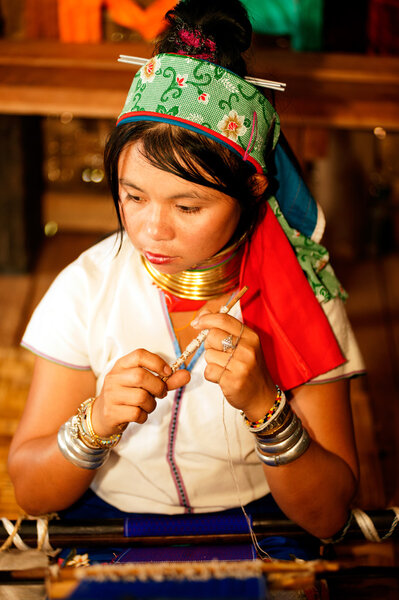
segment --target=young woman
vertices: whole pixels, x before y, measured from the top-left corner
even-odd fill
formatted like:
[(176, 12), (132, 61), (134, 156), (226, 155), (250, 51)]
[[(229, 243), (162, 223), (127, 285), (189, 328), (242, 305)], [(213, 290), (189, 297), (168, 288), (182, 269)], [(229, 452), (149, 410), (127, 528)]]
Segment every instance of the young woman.
[[(31, 514), (65, 510), (67, 514), (95, 515), (213, 513), (248, 504), (270, 505), (274, 500), (283, 512), (316, 537), (332, 537), (345, 523), (359, 476), (348, 392), (348, 378), (364, 369), (342, 303), (343, 292), (328, 264), (328, 254), (314, 240), (320, 237), (320, 226), (309, 233), (308, 214), (298, 209), (291, 228), (280, 209), (295, 200), (287, 195), (287, 174), (303, 185), (279, 142), (279, 117), (261, 92), (245, 79), (245, 64), (241, 56), (250, 44), (251, 30), (245, 10), (237, 0), (186, 1), (167, 14), (169, 25), (158, 45), (158, 53), (136, 74), (123, 111), (105, 149), (105, 163), (121, 230), (88, 250), (60, 274), (34, 313), (22, 343), (38, 355), (27, 406), (10, 450), (9, 467), (19, 504)], [(210, 331), (203, 346), (174, 374), (170, 366), (189, 342), (204, 328)], [(249, 290), (228, 315), (218, 312), (243, 284)]]

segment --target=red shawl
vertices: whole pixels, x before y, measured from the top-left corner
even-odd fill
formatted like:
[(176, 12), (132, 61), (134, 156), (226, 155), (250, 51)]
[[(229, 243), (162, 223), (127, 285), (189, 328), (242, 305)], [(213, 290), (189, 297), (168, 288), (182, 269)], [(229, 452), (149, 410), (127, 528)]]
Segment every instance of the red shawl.
[(245, 284), (249, 288), (241, 301), (241, 306), (244, 323), (256, 331), (260, 338), (267, 366), (274, 382), (286, 390), (300, 385), (319, 375), (340, 365), (345, 361), (330, 325), (299, 264), (294, 251), (270, 207), (268, 207), (264, 218), (255, 231), (245, 250), (240, 277), (240, 288)]

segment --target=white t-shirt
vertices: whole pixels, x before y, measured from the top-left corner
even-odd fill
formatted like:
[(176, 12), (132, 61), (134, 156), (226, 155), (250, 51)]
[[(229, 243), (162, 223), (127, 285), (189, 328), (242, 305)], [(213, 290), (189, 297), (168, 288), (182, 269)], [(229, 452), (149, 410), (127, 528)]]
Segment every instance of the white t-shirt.
[[(244, 504), (261, 497), (269, 491), (262, 467), (255, 454), (253, 436), (245, 427), (241, 414), (225, 401), (218, 385), (206, 381), (203, 374), (206, 365), (201, 348), (190, 363), (191, 381), (183, 389), (172, 391), (157, 403), (157, 408), (143, 425), (131, 423), (105, 465), (98, 470), (90, 487), (104, 500), (124, 511), (175, 514), (186, 512), (207, 512), (221, 510)], [(23, 337), (22, 345), (38, 355), (71, 368), (93, 371), (97, 379), (97, 393), (101, 390), (105, 376), (119, 358), (138, 348), (144, 348), (161, 356), (171, 364), (180, 353), (162, 295), (143, 267), (139, 255), (126, 236), (118, 253), (119, 240), (115, 234), (89, 249), (59, 274), (36, 309)], [(347, 362), (333, 371), (318, 377), (316, 381), (325, 381), (363, 371), (363, 363), (341, 302), (335, 299), (324, 306)], [(236, 305), (230, 313), (241, 320), (240, 307)], [(240, 491), (238, 496), (235, 479)]]

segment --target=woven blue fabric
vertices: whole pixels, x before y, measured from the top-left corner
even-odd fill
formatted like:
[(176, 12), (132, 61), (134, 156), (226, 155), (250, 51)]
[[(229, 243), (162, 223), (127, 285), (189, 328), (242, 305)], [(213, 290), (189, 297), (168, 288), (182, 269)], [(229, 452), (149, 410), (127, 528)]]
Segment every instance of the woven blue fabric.
[(199, 545), (184, 545), (152, 547), (132, 547), (121, 553), (114, 562), (122, 563), (137, 562), (200, 562), (216, 560), (236, 561), (237, 560), (254, 560), (256, 556), (254, 548), (251, 543), (246, 542), (239, 544)]
[(125, 520), (125, 537), (131, 537), (152, 536), (159, 535), (163, 536), (174, 535), (222, 534), (227, 533), (248, 533), (248, 525), (243, 513), (240, 511), (235, 513), (191, 514), (168, 516), (170, 515), (136, 515)]
[(235, 579), (231, 578), (219, 579), (211, 579), (204, 581), (164, 581), (160, 582), (150, 581), (142, 582), (138, 581), (132, 582), (108, 582), (82, 581), (72, 594), (68, 598), (68, 600), (110, 600), (123, 600), (130, 599), (139, 600), (143, 599), (170, 600), (178, 599), (195, 600), (199, 599), (218, 600), (222, 599), (235, 600), (264, 600), (266, 596), (266, 586), (264, 578)]
[[(132, 514), (121, 511), (99, 498), (90, 488), (76, 503), (69, 508), (59, 513), (61, 519), (97, 519), (102, 520), (120, 518), (128, 519), (141, 518), (154, 515)], [(273, 558), (289, 560), (294, 557), (309, 560), (319, 558), (319, 544), (317, 540), (301, 540), (280, 536), (270, 536), (258, 539), (260, 546)], [(274, 517), (281, 518), (283, 514), (270, 494), (245, 506), (246, 512), (254, 519), (262, 517)], [(126, 554), (126, 548), (114, 547), (107, 547), (103, 548), (76, 548), (78, 554), (89, 552), (91, 562), (104, 562), (115, 561), (116, 557)], [(236, 516), (243, 513), (240, 508), (209, 514), (213, 517), (217, 517), (223, 520), (227, 517)], [(248, 557), (248, 552), (252, 552), (252, 546), (247, 543), (242, 545), (243, 558)], [(69, 554), (71, 549), (64, 549), (60, 555), (64, 558)], [(193, 546), (186, 546), (188, 555), (192, 552)], [(167, 516), (155, 515), (159, 518), (170, 518)], [(181, 515), (184, 517), (189, 515)]]

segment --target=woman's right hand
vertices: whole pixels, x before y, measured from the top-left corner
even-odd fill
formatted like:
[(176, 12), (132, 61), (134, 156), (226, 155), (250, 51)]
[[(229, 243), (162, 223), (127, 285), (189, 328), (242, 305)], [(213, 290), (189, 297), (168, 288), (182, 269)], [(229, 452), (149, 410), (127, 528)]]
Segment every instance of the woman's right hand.
[[(108, 437), (113, 434), (120, 433), (122, 425), (131, 422), (142, 424), (147, 420), (149, 414), (155, 410), (157, 403), (155, 398), (164, 398), (169, 391), (187, 384), (191, 377), (187, 370), (178, 370), (172, 376), (170, 366), (159, 356), (143, 349), (137, 349), (119, 359), (105, 377), (102, 389), (93, 405), (92, 414), (92, 425), (96, 434), (102, 437)], [(161, 379), (165, 376), (169, 377), (166, 382)]]

